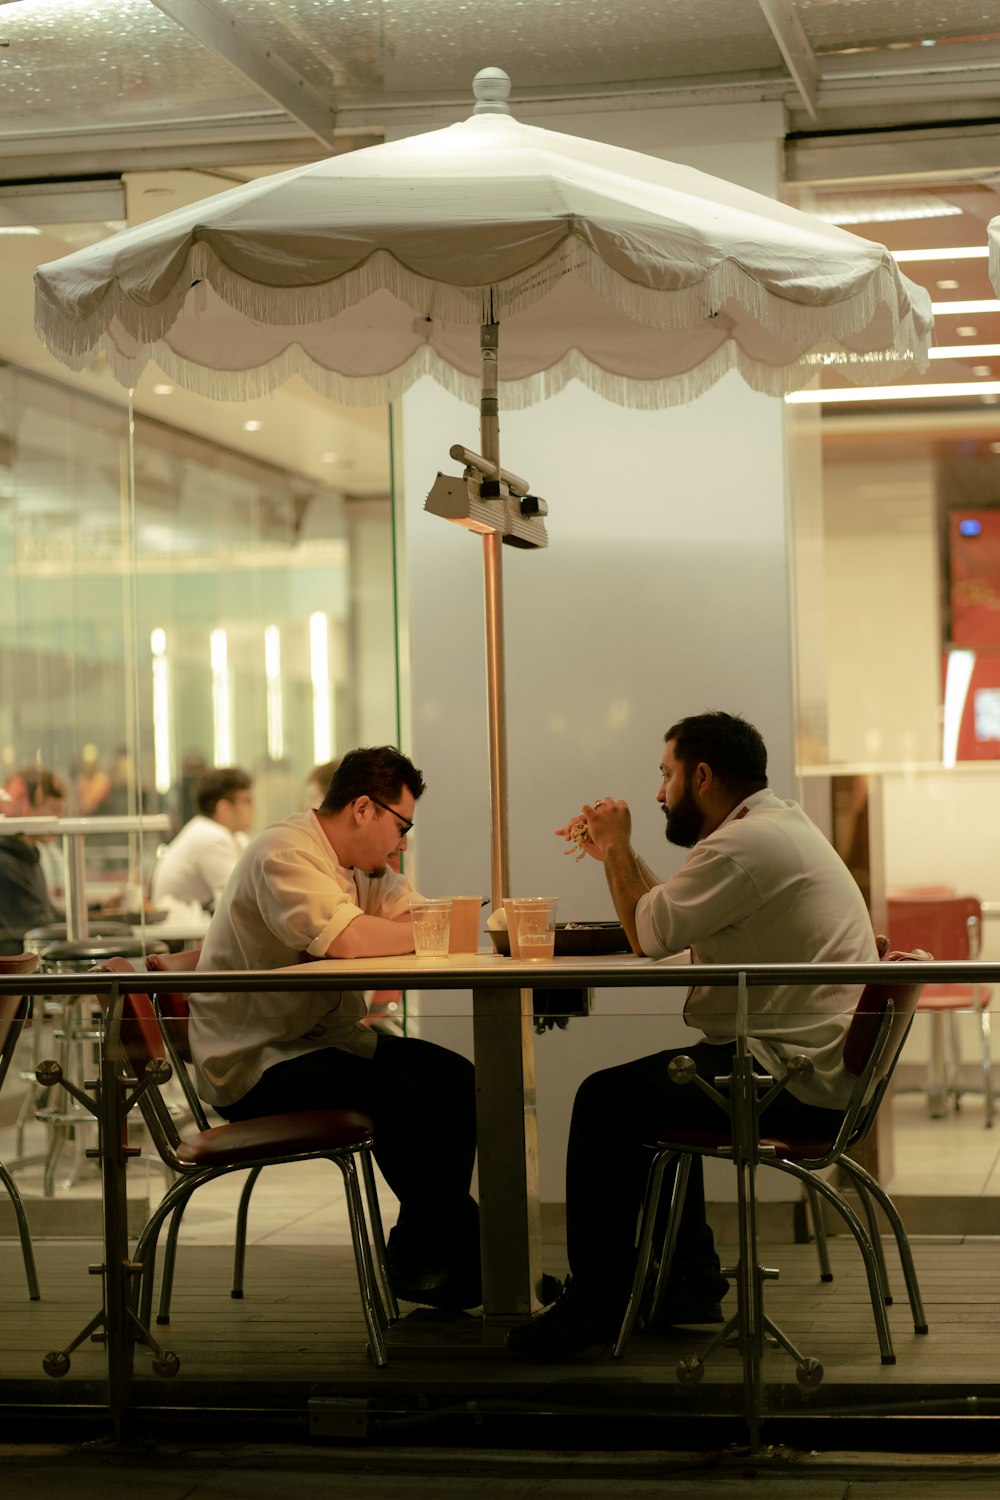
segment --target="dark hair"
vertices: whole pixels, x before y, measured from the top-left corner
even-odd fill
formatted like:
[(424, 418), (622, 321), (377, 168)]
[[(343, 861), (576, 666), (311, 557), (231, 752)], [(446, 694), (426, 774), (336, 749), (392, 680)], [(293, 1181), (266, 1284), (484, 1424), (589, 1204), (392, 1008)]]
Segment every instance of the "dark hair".
[(745, 719), (720, 711), (711, 711), (682, 719), (668, 729), (664, 737), (665, 742), (673, 742), (675, 756), (689, 775), (700, 762), (707, 764), (717, 779), (729, 790), (740, 796), (767, 787), (767, 750), (760, 732)]
[(67, 795), (66, 786), (57, 774), (46, 768), (31, 766), (19, 770), (10, 779), (8, 787), (14, 786), (24, 795), (30, 808), (38, 807), (43, 799), (65, 799)]
[(422, 774), (405, 755), (392, 745), (355, 749), (345, 754), (333, 777), (319, 810), (328, 813), (338, 812), (362, 796), (368, 796), (382, 803), (390, 804), (398, 798), (405, 786), (417, 800), (425, 789)]
[(194, 788), (194, 799), (198, 813), (209, 818), (213, 817), (217, 805), (221, 800), (234, 801), (237, 792), (250, 790), (253, 784), (252, 777), (246, 772), (236, 767), (211, 769), (199, 777)]

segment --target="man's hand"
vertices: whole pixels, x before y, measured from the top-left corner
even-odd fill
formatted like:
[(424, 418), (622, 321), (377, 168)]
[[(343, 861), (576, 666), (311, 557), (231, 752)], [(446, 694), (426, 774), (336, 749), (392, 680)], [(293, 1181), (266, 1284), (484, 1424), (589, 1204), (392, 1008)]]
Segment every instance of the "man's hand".
[(631, 817), (627, 803), (610, 798), (600, 798), (593, 804), (584, 804), (580, 813), (564, 827), (555, 830), (556, 835), (565, 838), (567, 842), (575, 844), (579, 850), (578, 859), (587, 854), (603, 863), (611, 849), (630, 847)]

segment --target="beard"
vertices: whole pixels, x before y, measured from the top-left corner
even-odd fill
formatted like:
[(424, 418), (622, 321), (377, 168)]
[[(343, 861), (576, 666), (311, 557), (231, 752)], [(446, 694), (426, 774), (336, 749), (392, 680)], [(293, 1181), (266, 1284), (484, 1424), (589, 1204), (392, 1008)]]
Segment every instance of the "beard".
[(666, 823), (665, 834), (668, 841), (680, 847), (691, 848), (699, 839), (703, 823), (702, 815), (691, 793), (690, 784), (686, 783), (682, 797), (671, 809), (664, 808)]

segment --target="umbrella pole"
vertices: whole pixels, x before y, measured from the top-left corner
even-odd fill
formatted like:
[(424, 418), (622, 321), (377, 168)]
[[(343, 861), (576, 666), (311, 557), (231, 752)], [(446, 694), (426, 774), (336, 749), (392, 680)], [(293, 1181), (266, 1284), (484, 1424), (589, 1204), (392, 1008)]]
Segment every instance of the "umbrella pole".
[[(502, 561), (502, 540), (498, 531), (483, 534), (486, 662), (490, 776), (491, 888), (492, 907), (497, 910), (508, 893), (509, 871), (509, 851), (507, 805), (507, 754)], [(481, 367), (480, 438), (482, 456), (500, 469), (498, 396), (497, 389), (498, 323), (481, 324)]]

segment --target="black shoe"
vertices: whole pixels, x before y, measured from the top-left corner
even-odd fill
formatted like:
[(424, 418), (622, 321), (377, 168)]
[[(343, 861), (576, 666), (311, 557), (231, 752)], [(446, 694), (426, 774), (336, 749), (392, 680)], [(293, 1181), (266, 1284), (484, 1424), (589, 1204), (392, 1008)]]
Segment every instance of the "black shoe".
[(581, 1295), (568, 1278), (560, 1295), (550, 1307), (530, 1321), (511, 1328), (506, 1335), (506, 1345), (515, 1355), (542, 1360), (557, 1360), (577, 1356), (614, 1342), (621, 1322), (622, 1310)]
[(480, 1306), (483, 1300), (480, 1272), (468, 1272), (390, 1268), (390, 1280), (397, 1299), (448, 1311), (460, 1311)]

